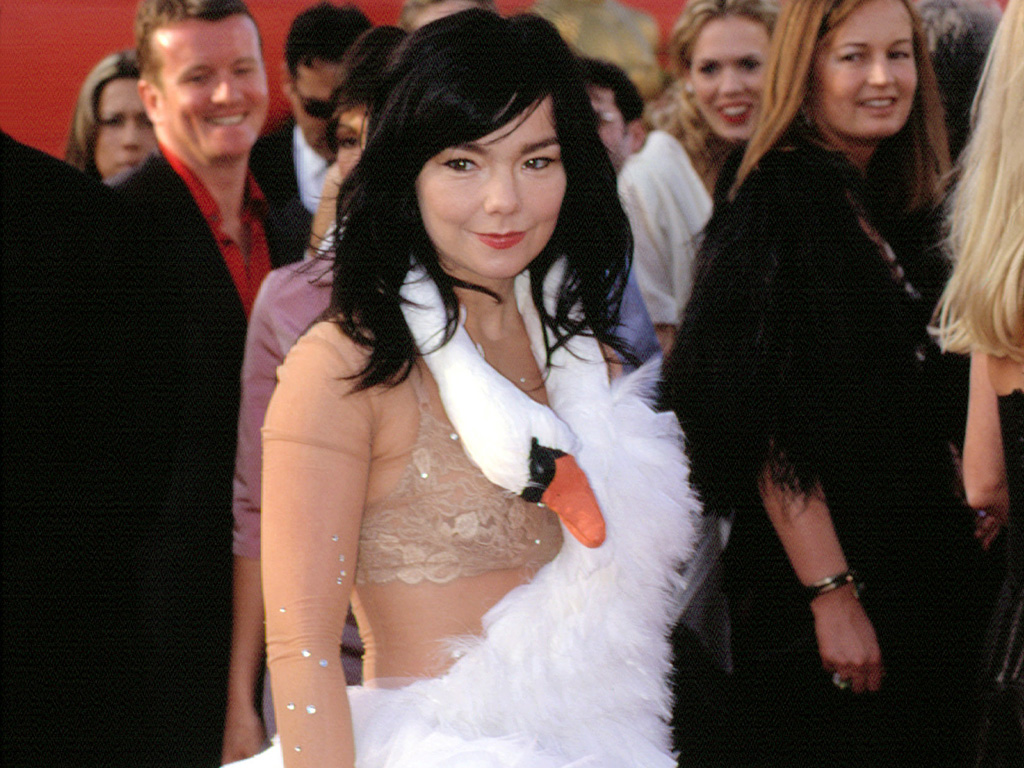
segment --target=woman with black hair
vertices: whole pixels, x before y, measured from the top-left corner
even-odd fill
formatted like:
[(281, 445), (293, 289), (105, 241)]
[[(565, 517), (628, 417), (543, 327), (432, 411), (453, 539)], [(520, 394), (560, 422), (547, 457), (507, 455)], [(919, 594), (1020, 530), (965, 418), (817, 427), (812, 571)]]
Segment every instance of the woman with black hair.
[[(630, 231), (616, 194), (614, 171), (596, 131), (596, 119), (572, 54), (549, 24), (530, 15), (507, 19), (472, 10), (429, 24), (402, 44), (370, 112), (367, 146), (339, 194), (337, 254), (329, 319), (311, 329), (288, 354), (265, 422), (262, 557), (269, 660), (281, 749), (254, 759), (290, 766), (494, 766), (675, 766), (668, 737), (667, 631), (677, 611), (677, 567), (692, 542), (692, 508), (678, 432), (670, 416), (654, 414), (640, 395), (651, 369), (610, 383), (608, 357), (623, 344), (612, 334), (631, 249)], [(364, 687), (347, 687), (336, 658), (350, 598), (365, 645)]]

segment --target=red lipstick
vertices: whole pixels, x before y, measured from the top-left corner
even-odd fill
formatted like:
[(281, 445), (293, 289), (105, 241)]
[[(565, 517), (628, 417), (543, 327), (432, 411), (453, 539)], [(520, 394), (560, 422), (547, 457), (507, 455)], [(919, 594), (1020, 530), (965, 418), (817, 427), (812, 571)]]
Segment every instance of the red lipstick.
[(723, 108), (719, 108), (719, 115), (724, 121), (732, 125), (743, 125), (749, 120), (753, 112), (752, 108), (748, 107), (741, 112), (734, 114), (730, 114)]
[(525, 232), (510, 232), (506, 233), (476, 233), (477, 237), (486, 245), (492, 248), (502, 250), (507, 249), (519, 244), (525, 237)]

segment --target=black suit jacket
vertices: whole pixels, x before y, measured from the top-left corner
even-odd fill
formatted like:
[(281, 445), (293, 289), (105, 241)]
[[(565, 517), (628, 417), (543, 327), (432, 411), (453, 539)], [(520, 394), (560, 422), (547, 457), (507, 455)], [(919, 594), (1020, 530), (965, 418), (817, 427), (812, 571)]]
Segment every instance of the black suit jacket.
[(172, 317), (163, 262), (135, 246), (127, 214), (111, 191), (66, 164), (1, 135), (3, 194), (3, 558), (3, 753), (8, 766), (123, 766), (176, 764), (170, 743), (162, 692), (154, 689), (144, 671), (154, 657), (153, 635), (145, 624), (139, 586), (147, 553), (155, 545), (155, 508), (134, 470), (165, 448), (149, 428), (176, 386), (176, 359), (159, 348), (180, 335), (167, 324)]
[[(232, 573), (232, 483), (238, 416), (240, 374), (247, 324), (243, 306), (211, 230), (184, 183), (160, 153), (155, 153), (142, 166), (116, 183), (115, 189), (134, 213), (133, 227), (138, 249), (164, 265), (162, 311), (170, 313), (166, 336), (150, 348), (137, 350), (140, 357), (169, 372), (167, 380), (153, 383), (160, 396), (144, 398), (159, 403), (148, 418), (149, 443), (146, 454), (135, 458), (133, 474), (141, 480), (140, 495), (149, 498), (154, 529), (143, 565), (142, 610), (146, 626), (152, 630), (153, 651), (147, 666), (148, 678), (160, 700), (180, 765), (218, 766), (223, 728), (231, 627)], [(265, 226), (274, 268), (298, 257), (294, 237), (272, 213)]]
[(313, 217), (303, 205), (300, 199), (292, 144), (293, 138), (294, 120), (290, 119), (281, 128), (274, 132), (263, 136), (255, 143), (250, 155), (249, 167), (270, 204), (288, 219), (297, 236), (303, 240), (303, 246), (308, 242)]
[(261, 136), (252, 148), (249, 165), (251, 170), (268, 201), (277, 206), (283, 206), (291, 199), (299, 195), (292, 143), (294, 120), (289, 118), (283, 126), (274, 132)]

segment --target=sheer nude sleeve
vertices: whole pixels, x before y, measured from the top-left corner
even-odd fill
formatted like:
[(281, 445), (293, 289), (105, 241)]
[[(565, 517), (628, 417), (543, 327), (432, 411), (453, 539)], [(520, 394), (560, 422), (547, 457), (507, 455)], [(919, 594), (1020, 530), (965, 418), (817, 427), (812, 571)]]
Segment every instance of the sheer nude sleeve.
[(262, 573), (266, 611), (268, 655), (276, 717), (286, 767), (353, 767), (354, 753), (345, 678), (339, 649), (354, 576), (359, 534), (368, 481), (375, 419), (372, 393), (352, 393), (352, 383), (345, 379), (362, 368), (361, 352), (334, 326), (322, 323), (297, 343), (279, 370), (279, 383), (267, 413), (264, 429)]

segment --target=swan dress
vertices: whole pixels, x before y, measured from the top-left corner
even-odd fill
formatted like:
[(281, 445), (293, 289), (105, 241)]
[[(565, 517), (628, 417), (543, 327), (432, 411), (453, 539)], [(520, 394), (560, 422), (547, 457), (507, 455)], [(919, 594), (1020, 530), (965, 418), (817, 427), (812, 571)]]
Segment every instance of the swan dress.
[[(443, 650), (451, 659), (445, 674), (395, 687), (348, 687), (357, 768), (447, 767), (486, 768), (670, 768), (677, 764), (670, 745), (669, 630), (678, 616), (684, 584), (678, 569), (692, 550), (698, 505), (689, 489), (679, 427), (673, 415), (654, 413), (649, 404), (656, 371), (649, 366), (609, 384), (602, 353), (592, 339), (579, 339), (555, 354), (545, 382), (551, 408), (518, 400), (509, 383), (489, 368), (461, 327), (438, 361), (426, 356), (445, 411), (436, 413), (418, 390), (417, 373), (396, 388), (357, 393), (366, 402), (370, 421), (387, 418), (397, 397), (419, 410), (420, 431), (399, 485), (382, 506), (394, 509), (395, 495), (416, 499), (415, 483), (439, 482), (425, 518), (410, 504), (398, 520), (382, 525), (389, 511), (368, 503), (359, 532), (359, 559), (352, 569), (336, 556), (324, 569), (326, 579), (354, 577), (353, 607), (358, 618), (373, 606), (361, 604), (360, 585), (395, 578), (408, 584), (449, 583), (483, 568), (537, 567), (533, 579), (507, 593), (484, 615), (480, 634), (453, 638)], [(503, 475), (502, 463), (530, 434), (542, 436), (542, 444), (568, 447), (586, 474), (606, 520), (607, 538), (601, 546), (589, 549), (561, 529), (551, 513), (509, 492), (516, 480), (491, 481)], [(338, 374), (351, 368), (352, 346), (335, 325), (322, 323), (300, 340), (281, 369), (277, 400), (300, 388), (314, 401), (318, 392), (349, 388)], [(304, 764), (320, 719), (334, 716), (325, 703), (280, 694), (274, 681), (282, 738), (271, 749), (237, 765), (253, 768)], [(331, 638), (273, 637), (267, 618), (272, 674), (275, 654), (288, 655), (289, 675), (316, 681), (296, 690), (316, 692), (334, 673), (334, 685), (345, 684), (329, 660), (338, 658)], [(272, 402), (263, 440), (323, 445), (323, 414), (311, 413), (306, 420), (275, 420)], [(526, 283), (521, 279), (516, 292), (537, 359), (543, 364), (542, 332)], [(350, 432), (334, 439), (338, 457), (363, 436)], [(409, 536), (408, 516), (421, 516), (421, 536)], [(287, 610), (319, 610), (313, 604), (281, 606)], [(371, 651), (376, 641), (372, 629), (364, 636)], [(436, 498), (451, 496), (459, 511)], [(423, 321), (430, 332), (437, 317)], [(332, 606), (342, 619), (344, 607)], [(268, 601), (268, 617), (277, 609)]]

